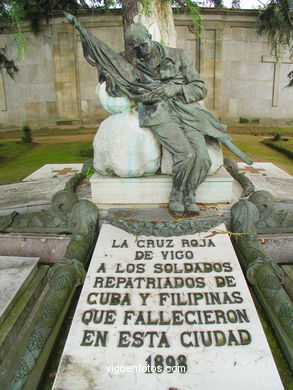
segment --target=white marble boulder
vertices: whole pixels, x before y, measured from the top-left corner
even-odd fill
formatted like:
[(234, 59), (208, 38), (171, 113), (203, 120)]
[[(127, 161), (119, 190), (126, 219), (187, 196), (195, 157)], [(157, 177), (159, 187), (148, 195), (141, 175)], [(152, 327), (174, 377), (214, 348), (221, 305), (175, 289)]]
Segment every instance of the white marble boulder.
[(120, 177), (139, 177), (144, 175), (155, 174), (160, 167), (161, 151), (160, 145), (149, 130), (139, 127), (137, 111), (132, 107), (129, 99), (123, 97), (115, 98), (109, 96), (105, 89), (105, 82), (97, 87), (97, 95), (103, 106), (112, 115), (101, 123), (93, 142), (94, 150), (94, 167), (97, 172), (103, 175), (110, 175), (114, 174)]
[[(161, 174), (172, 175), (172, 158), (169, 152), (164, 149), (161, 157), (161, 147), (149, 129), (139, 127), (138, 115), (133, 103), (127, 97), (120, 97), (114, 98), (108, 95), (106, 91), (106, 85), (103, 83), (97, 86), (97, 96), (105, 110), (112, 115), (101, 123), (95, 137), (93, 142), (94, 152), (94, 167), (97, 172), (103, 175), (111, 175), (115, 174), (119, 177), (137, 177), (148, 175), (155, 174), (161, 166)], [(214, 174), (223, 164), (223, 156), (221, 148), (218, 142), (209, 138), (207, 140), (208, 152), (212, 161), (212, 165), (208, 175)]]

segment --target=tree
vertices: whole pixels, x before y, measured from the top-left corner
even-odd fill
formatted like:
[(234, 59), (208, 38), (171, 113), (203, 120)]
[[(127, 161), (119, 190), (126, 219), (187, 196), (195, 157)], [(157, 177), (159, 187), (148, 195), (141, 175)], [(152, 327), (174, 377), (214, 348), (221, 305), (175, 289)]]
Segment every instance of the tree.
[[(18, 5), (13, 3), (10, 1), (5, 3), (0, 3), (0, 31), (6, 28), (12, 28), (16, 31), (15, 36), (18, 43), (18, 52), (21, 53), (23, 47), (23, 43), (21, 31), (19, 25), (19, 21), (22, 15), (22, 9)], [(9, 59), (6, 55), (7, 46), (0, 48), (0, 69), (5, 68), (12, 79), (18, 70), (13, 59)]]
[[(8, 0), (3, 0), (5, 1), (0, 3), (0, 32), (5, 30), (14, 31), (18, 49), (18, 57), (22, 57), (25, 47), (23, 35), (19, 23), (22, 18), (29, 18), (31, 21), (32, 28), (35, 33), (37, 33), (39, 29), (39, 21), (42, 16), (46, 16), (51, 12), (58, 10), (76, 10), (82, 8), (87, 8), (89, 7), (85, 0)], [(5, 68), (11, 78), (13, 78), (18, 69), (15, 63), (15, 59), (7, 58), (7, 48), (3, 46), (0, 50), (0, 69)]]
[[(101, 8), (108, 9), (122, 5), (123, 26), (125, 30), (128, 25), (134, 21), (139, 21), (155, 32), (154, 39), (161, 40), (166, 44), (174, 47), (176, 36), (173, 22), (171, 5), (178, 8), (187, 10), (191, 15), (195, 26), (195, 30), (200, 36), (201, 26), (201, 18), (198, 4), (207, 4), (217, 7), (223, 7), (223, 0), (106, 0), (4, 0), (0, 5), (0, 32), (5, 28), (13, 29), (16, 33), (15, 37), (18, 45), (20, 55), (24, 50), (24, 42), (19, 25), (19, 21), (25, 17), (30, 19), (33, 31), (37, 34), (39, 27), (39, 21), (41, 17), (48, 17), (54, 11), (75, 11), (82, 8)], [(288, 49), (293, 59), (293, 4), (292, 0), (271, 0), (268, 4), (260, 9), (258, 21), (258, 31), (260, 35), (267, 34), (271, 45), (272, 51), (276, 58), (280, 57), (281, 53), (284, 49)], [(13, 59), (6, 58), (6, 48), (0, 48), (0, 68), (5, 67), (9, 75), (13, 77), (17, 69)], [(240, 8), (239, 0), (231, 0), (231, 8)], [(293, 70), (288, 75), (289, 81), (289, 86), (293, 86)]]
[[(291, 58), (293, 58), (293, 4), (292, 0), (271, 0), (264, 8), (260, 10), (258, 21), (258, 33), (261, 35), (267, 33), (272, 53), (278, 61), (284, 50), (288, 50)], [(293, 87), (293, 71), (290, 71), (288, 75), (289, 82), (288, 87)]]
[(176, 46), (176, 35), (173, 18), (172, 7), (170, 1), (154, 0), (141, 1), (133, 0), (122, 0), (122, 11), (123, 27), (125, 31), (130, 24), (139, 22), (145, 25), (152, 34), (154, 40), (162, 41), (169, 46)]

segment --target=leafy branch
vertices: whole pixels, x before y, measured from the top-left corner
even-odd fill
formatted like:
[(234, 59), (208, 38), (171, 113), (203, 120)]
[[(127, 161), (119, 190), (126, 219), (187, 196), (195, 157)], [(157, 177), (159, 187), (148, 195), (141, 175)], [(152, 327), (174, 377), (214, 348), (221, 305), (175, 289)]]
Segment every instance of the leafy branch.
[[(260, 10), (258, 21), (258, 34), (260, 35), (267, 34), (271, 48), (272, 54), (278, 61), (284, 51), (288, 50), (291, 58), (293, 58), (293, 4), (292, 0), (271, 0), (265, 7)], [(289, 83), (287, 87), (293, 87), (293, 70), (288, 75)]]

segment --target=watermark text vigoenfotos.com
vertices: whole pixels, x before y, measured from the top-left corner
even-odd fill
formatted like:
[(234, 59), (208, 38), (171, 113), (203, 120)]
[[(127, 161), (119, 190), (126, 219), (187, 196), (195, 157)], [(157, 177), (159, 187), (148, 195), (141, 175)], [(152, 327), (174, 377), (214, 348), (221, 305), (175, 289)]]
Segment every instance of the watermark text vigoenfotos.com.
[(112, 374), (135, 373), (178, 373), (186, 373), (188, 367), (184, 366), (172, 366), (164, 365), (166, 366), (160, 365), (157, 366), (153, 365), (145, 365), (141, 364), (137, 365), (112, 365), (114, 364), (107, 366), (106, 367), (107, 372)]

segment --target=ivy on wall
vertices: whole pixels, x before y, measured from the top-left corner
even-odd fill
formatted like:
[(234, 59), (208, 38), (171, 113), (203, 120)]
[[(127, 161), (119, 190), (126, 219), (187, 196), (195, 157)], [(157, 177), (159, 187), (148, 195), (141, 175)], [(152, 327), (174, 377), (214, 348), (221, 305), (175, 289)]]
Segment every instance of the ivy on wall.
[[(57, 10), (66, 10), (73, 11), (84, 8), (97, 8), (110, 9), (114, 6), (122, 6), (122, 13), (124, 8), (139, 2), (142, 4), (145, 15), (151, 12), (151, 0), (47, 0), (5, 0), (0, 3), (0, 31), (9, 28), (15, 30), (15, 40), (18, 47), (18, 57), (22, 56), (25, 48), (23, 36), (20, 29), (19, 22), (23, 17), (30, 18), (33, 31), (37, 33), (39, 28), (39, 22), (41, 18)], [(267, 34), (273, 55), (278, 59), (284, 50), (288, 50), (293, 59), (293, 0), (271, 0), (268, 4), (260, 9), (258, 19), (258, 32), (260, 35)], [(201, 0), (196, 1), (192, 0), (159, 0), (157, 1), (168, 2), (172, 1), (172, 6), (176, 8), (190, 13), (192, 17), (195, 34), (200, 37), (202, 29), (202, 19), (199, 6)], [(3, 47), (0, 50), (0, 68), (5, 68), (12, 78), (18, 70), (13, 59), (7, 58), (6, 51)], [(223, 0), (203, 0), (214, 7), (223, 7)], [(239, 0), (231, 0), (231, 8), (239, 8), (240, 5)], [(288, 86), (293, 86), (293, 70), (288, 74), (289, 82)]]
[[(258, 20), (258, 31), (259, 35), (267, 34), (271, 48), (272, 55), (274, 55), (277, 60), (281, 57), (284, 51), (288, 50), (290, 56), (293, 60), (293, 0), (271, 0), (264, 8), (260, 10)], [(289, 81), (287, 87), (293, 87), (293, 70), (288, 73), (288, 79)]]
[(261, 9), (259, 13), (258, 24), (258, 32), (260, 35), (267, 34), (271, 45), (272, 53), (277, 59), (281, 56), (284, 50), (288, 49), (292, 58), (293, 56), (293, 1), (289, 0), (271, 0), (265, 8)]

